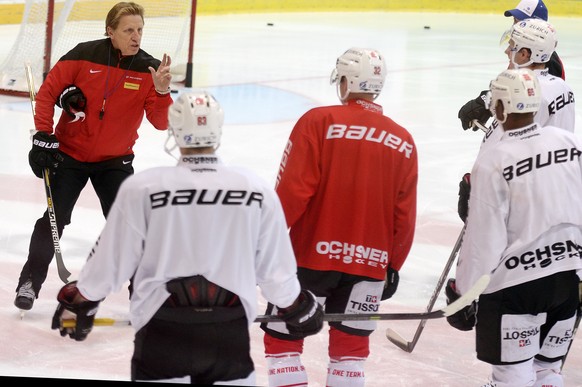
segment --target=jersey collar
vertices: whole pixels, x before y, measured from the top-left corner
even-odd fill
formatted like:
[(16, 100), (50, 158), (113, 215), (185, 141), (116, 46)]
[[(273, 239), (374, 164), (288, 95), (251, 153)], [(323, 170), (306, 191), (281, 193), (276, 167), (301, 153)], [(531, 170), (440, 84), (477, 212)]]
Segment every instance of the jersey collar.
[(362, 99), (352, 99), (347, 101), (347, 105), (349, 106), (362, 108), (362, 109), (374, 112), (381, 114), (383, 113), (383, 109), (382, 106), (370, 101)]
[(178, 162), (178, 165), (190, 167), (194, 166), (205, 165), (217, 165), (222, 164), (222, 161), (218, 155), (214, 154), (209, 154), (205, 155), (181, 155)]
[(502, 139), (521, 139), (535, 135), (539, 134), (540, 125), (534, 122), (534, 123), (521, 128), (514, 129), (505, 131), (503, 135)]

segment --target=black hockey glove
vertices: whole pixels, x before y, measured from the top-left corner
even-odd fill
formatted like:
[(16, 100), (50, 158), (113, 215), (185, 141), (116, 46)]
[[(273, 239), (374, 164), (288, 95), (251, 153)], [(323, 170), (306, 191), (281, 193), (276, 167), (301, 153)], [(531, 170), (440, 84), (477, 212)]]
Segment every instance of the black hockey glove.
[(54, 173), (59, 163), (63, 160), (62, 155), (58, 154), (59, 143), (57, 139), (54, 135), (39, 131), (32, 136), (32, 147), (29, 153), (29, 163), (33, 172), (37, 177), (41, 178), (43, 177), (42, 172), (44, 168), (49, 168)]
[(488, 119), (492, 117), (492, 115), (485, 101), (489, 98), (488, 96), (489, 90), (483, 90), (478, 97), (473, 100), (468, 101), (465, 105), (462, 106), (458, 113), (458, 117), (461, 121), (463, 129), (466, 130), (470, 128), (474, 131), (480, 130), (478, 126), (472, 124), (476, 119), (481, 125), (485, 126)]
[(284, 308), (278, 308), (278, 316), (285, 322), (290, 334), (303, 337), (316, 334), (323, 328), (323, 317), (324, 315), (322, 306), (318, 303), (314, 294), (308, 290), (302, 290), (295, 302), (290, 307)]
[(470, 192), (471, 188), (470, 181), (470, 173), (465, 173), (462, 178), (459, 184), (459, 189), (458, 210), (458, 214), (463, 222), (466, 222), (467, 216), (468, 218), (469, 206)]
[(397, 290), (399, 282), (399, 272), (391, 267), (388, 267), (387, 277), (385, 283), (383, 292), (381, 298), (382, 301), (390, 298), (394, 295)]
[[(79, 301), (79, 299), (83, 299), (76, 286), (77, 281), (73, 281), (63, 286), (56, 297), (59, 303), (52, 320), (51, 329), (58, 329), (62, 337), (68, 335), (72, 339), (79, 341), (84, 341), (91, 331), (93, 327), (94, 320), (100, 301)], [(72, 319), (76, 320), (76, 327), (63, 327), (63, 319)]]
[(63, 91), (57, 100), (56, 105), (61, 108), (72, 117), (75, 119), (72, 122), (79, 120), (83, 121), (85, 119), (85, 115), (84, 111), (86, 104), (86, 99), (83, 93), (79, 88), (74, 85), (71, 85), (63, 90)]
[[(477, 302), (473, 301), (471, 304), (451, 315), (446, 317), (448, 323), (455, 328), (462, 331), (468, 331), (472, 330), (476, 323)], [(447, 282), (445, 290), (447, 305), (457, 300), (460, 296), (457, 291), (456, 286), (456, 282), (454, 278), (450, 278)]]

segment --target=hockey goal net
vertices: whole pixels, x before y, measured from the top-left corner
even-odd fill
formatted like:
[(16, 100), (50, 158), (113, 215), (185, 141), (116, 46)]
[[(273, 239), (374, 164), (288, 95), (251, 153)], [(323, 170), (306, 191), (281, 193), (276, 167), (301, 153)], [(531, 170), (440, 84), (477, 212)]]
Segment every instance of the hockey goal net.
[[(0, 66), (0, 94), (29, 96), (24, 64), (30, 64), (33, 70), (34, 84), (39, 87), (50, 69), (62, 56), (80, 42), (104, 38), (106, 17), (108, 12), (118, 1), (98, 0), (25, 0), (23, 16), (18, 35), (9, 54)], [(188, 0), (137, 0), (145, 9), (144, 32), (142, 40), (142, 49), (160, 60), (165, 52), (172, 57), (172, 68), (179, 71), (174, 74), (174, 81), (185, 82), (187, 86), (191, 76), (193, 37), (196, 1)]]

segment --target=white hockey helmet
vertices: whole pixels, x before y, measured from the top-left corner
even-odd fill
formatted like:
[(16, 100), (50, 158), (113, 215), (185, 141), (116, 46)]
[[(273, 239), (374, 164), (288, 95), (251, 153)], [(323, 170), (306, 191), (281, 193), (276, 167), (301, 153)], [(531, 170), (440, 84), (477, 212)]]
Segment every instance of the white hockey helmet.
[(196, 92), (185, 92), (179, 96), (169, 109), (169, 135), (174, 137), (176, 144), (181, 148), (218, 147), (221, 137), (224, 118), (224, 113), (221, 107), (214, 97), (210, 93), (203, 91)]
[(536, 75), (530, 69), (512, 69), (506, 70), (499, 74), (495, 80), (491, 81), (490, 85), (491, 97), (490, 110), (496, 118), (495, 108), (498, 101), (501, 101), (504, 107), (503, 120), (498, 120), (503, 124), (506, 120), (508, 114), (537, 112), (541, 104), (541, 89)]
[[(528, 66), (533, 63), (545, 63), (549, 61), (557, 45), (557, 35), (553, 26), (546, 21), (539, 19), (533, 18), (531, 19), (525, 19), (516, 23), (511, 27), (509, 37), (514, 43), (512, 50), (511, 60), (515, 67), (523, 67)], [(518, 65), (514, 60), (515, 53), (523, 48), (528, 48), (531, 52), (531, 57), (530, 62)]]
[[(386, 74), (386, 66), (384, 56), (374, 49), (358, 48), (354, 47), (349, 49), (337, 59), (335, 68), (332, 72), (330, 79), (331, 84), (336, 83), (338, 96), (343, 103), (350, 93), (363, 93), (374, 94), (374, 99), (379, 95), (383, 87)], [(344, 96), (341, 94), (340, 85), (342, 77), (346, 77), (347, 81), (347, 91)]]

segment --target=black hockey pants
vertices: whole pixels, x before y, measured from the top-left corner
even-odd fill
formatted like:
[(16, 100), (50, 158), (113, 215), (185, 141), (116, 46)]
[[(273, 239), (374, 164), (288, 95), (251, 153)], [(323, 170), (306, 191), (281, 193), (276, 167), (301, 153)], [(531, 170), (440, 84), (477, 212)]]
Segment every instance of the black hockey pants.
[[(70, 224), (72, 213), (76, 203), (83, 189), (90, 180), (100, 201), (103, 214), (106, 217), (112, 205), (120, 185), (124, 179), (133, 174), (133, 154), (94, 163), (88, 163), (80, 162), (61, 152), (64, 159), (50, 179), (53, 202), (59, 237), (61, 237), (65, 226)], [(49, 266), (54, 256), (54, 248), (48, 211), (45, 211), (42, 217), (36, 221), (30, 241), (28, 258), (21, 272), (17, 289), (28, 279), (31, 277), (37, 297), (47, 276)]]

